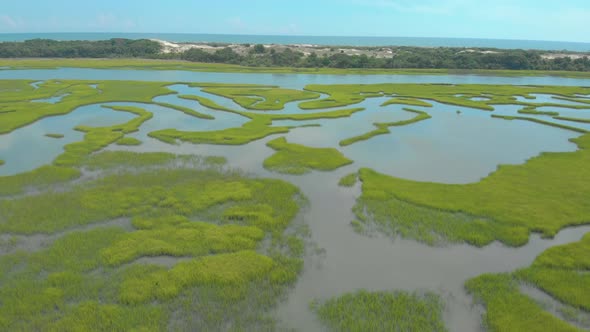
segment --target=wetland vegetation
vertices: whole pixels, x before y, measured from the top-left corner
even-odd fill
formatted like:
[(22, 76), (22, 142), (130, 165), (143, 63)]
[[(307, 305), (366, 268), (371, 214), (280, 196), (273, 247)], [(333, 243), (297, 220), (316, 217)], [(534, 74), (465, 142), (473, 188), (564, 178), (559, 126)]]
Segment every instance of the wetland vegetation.
[(330, 171), (352, 163), (353, 161), (347, 158), (334, 148), (312, 148), (297, 144), (288, 143), (284, 137), (280, 137), (267, 143), (268, 146), (277, 151), (276, 153), (264, 161), (263, 165), (267, 169), (282, 173), (301, 175), (313, 170)]
[[(513, 247), (524, 246), (535, 232), (549, 239), (566, 227), (588, 224), (590, 188), (590, 135), (586, 131), (588, 103), (577, 102), (590, 93), (589, 87), (426, 84), (308, 85), (304, 90), (245, 84), (183, 83), (194, 90), (174, 90), (175, 82), (52, 80), (0, 80), (0, 141), (23, 129), (63, 147), (50, 164), (0, 178), (0, 330), (275, 330), (283, 328), (272, 312), (293, 287), (304, 268), (309, 231), (300, 213), (308, 203), (301, 190), (284, 178), (305, 186), (319, 170), (341, 194), (362, 188), (353, 210), (356, 219), (347, 227), (365, 236), (375, 231), (418, 241), (430, 246), (462, 244), (483, 248), (496, 240)], [(395, 131), (426, 127), (445, 111), (452, 122), (472, 115), (495, 121), (518, 119), (577, 136), (571, 140), (577, 151), (544, 153), (519, 165), (504, 165), (478, 182), (463, 184), (423, 182), (380, 173), (367, 167), (367, 160), (357, 160), (358, 149), (372, 150), (371, 142), (395, 136)], [(557, 331), (575, 330), (588, 312), (590, 235), (580, 241), (547, 249), (529, 266), (506, 273), (485, 274), (467, 281), (466, 288), (486, 309), (485, 327), (492, 331), (550, 329)], [(330, 298), (317, 298), (311, 308), (326, 329), (355, 331), (388, 330), (447, 331), (444, 315), (447, 298), (435, 289), (360, 291), (351, 290)], [(99, 105), (96, 110), (133, 116), (114, 124), (77, 123), (73, 128), (43, 127), (40, 134), (30, 129), (31, 124), (68, 115), (85, 105)], [(568, 315), (554, 315), (521, 290), (525, 286), (535, 288), (559, 302)], [(161, 113), (187, 116), (204, 127), (167, 127), (168, 123), (145, 130)], [(266, 179), (232, 168), (239, 157), (230, 148), (244, 149)], [(364, 131), (324, 137), (336, 121), (352, 121)], [(228, 114), (245, 121), (220, 127), (211, 126)], [(461, 116), (439, 107), (443, 104), (461, 107)], [(408, 111), (415, 117), (379, 120)], [(13, 155), (0, 155), (0, 165), (9, 166)], [(33, 101), (57, 96), (64, 96), (54, 103)], [(301, 132), (309, 134), (309, 143), (301, 144)], [(80, 135), (79, 141), (69, 141), (72, 132)], [(504, 106), (511, 106), (515, 114), (506, 115)], [(336, 204), (327, 208), (348, 209)], [(220, 157), (208, 152), (223, 151)], [(206, 156), (194, 155), (205, 150)]]
[(361, 290), (355, 293), (347, 294), (330, 299), (323, 303), (314, 302), (311, 307), (330, 331), (353, 331), (357, 332), (366, 331), (429, 331), (438, 332), (447, 331), (442, 320), (443, 303), (437, 295), (430, 293), (423, 294), (402, 292), (370, 292)]

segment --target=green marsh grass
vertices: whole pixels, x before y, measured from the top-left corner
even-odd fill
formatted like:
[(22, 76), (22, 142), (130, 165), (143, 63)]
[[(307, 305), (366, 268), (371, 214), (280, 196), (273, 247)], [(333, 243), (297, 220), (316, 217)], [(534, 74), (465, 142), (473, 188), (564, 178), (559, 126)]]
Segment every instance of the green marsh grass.
[(340, 152), (336, 149), (332, 148), (312, 148), (297, 144), (288, 143), (284, 137), (280, 137), (266, 144), (277, 152), (265, 160), (263, 164), (265, 168), (276, 172), (299, 175), (307, 173), (313, 170), (329, 171), (352, 163), (353, 161), (347, 158)]
[(432, 107), (433, 107), (433, 105), (429, 103), (419, 99), (413, 98), (401, 98), (397, 97), (389, 100), (383, 103), (381, 106), (385, 106), (395, 104), (407, 105), (411, 106)]
[(569, 121), (583, 123), (590, 123), (590, 119), (582, 118), (567, 117), (561, 116), (554, 116), (553, 118), (557, 120)]
[[(364, 108), (357, 108), (338, 110), (326, 112), (291, 114), (262, 114), (229, 110), (217, 105), (220, 110), (235, 113), (251, 119), (240, 127), (213, 131), (197, 131), (193, 132), (170, 129), (161, 130), (149, 133), (150, 137), (160, 140), (164, 142), (173, 144), (178, 140), (184, 141), (196, 144), (242, 145), (275, 134), (281, 134), (288, 133), (291, 128), (286, 126), (278, 127), (271, 127), (272, 121), (279, 120), (293, 120), (298, 121), (320, 119), (328, 119), (348, 117), (354, 113), (364, 110)], [(196, 99), (186, 96), (181, 96), (186, 99)], [(201, 102), (204, 98), (197, 98)]]
[(355, 293), (349, 293), (326, 301), (322, 303), (316, 302), (312, 304), (312, 310), (317, 314), (319, 318), (330, 331), (356, 331), (360, 332), (371, 331), (447, 331), (442, 318), (443, 308), (442, 302), (438, 296), (432, 293), (419, 294), (399, 291), (393, 292), (370, 292), (362, 290)]
[[(545, 153), (529, 160), (524, 165), (502, 165), (493, 173), (479, 182), (471, 184), (457, 185), (410, 181), (381, 174), (369, 169), (360, 169), (363, 192), (355, 207), (358, 219), (370, 223), (375, 222), (393, 233), (403, 232), (407, 228), (412, 229), (406, 235), (429, 243), (431, 236), (442, 236), (454, 242), (464, 241), (478, 245), (484, 245), (495, 239), (513, 246), (526, 244), (529, 232), (539, 232), (546, 237), (551, 237), (566, 226), (586, 224), (590, 218), (590, 205), (586, 203), (590, 193), (590, 170), (587, 166), (590, 161), (590, 134), (571, 140), (578, 145), (579, 150), (571, 153)], [(449, 214), (449, 218), (427, 218), (422, 216), (442, 214)], [(399, 204), (406, 206), (403, 210)], [(417, 209), (422, 212), (412, 212)]]
[[(294, 282), (302, 268), (303, 242), (297, 232), (288, 231), (302, 201), (297, 188), (283, 181), (247, 178), (237, 172), (219, 170), (222, 158), (207, 158), (156, 153), (109, 152), (87, 154), (74, 166), (100, 171), (101, 177), (63, 186), (59, 191), (47, 190), (9, 199), (0, 199), (0, 228), (3, 233), (29, 234), (66, 232), (40, 251), (11, 253), (0, 258), (0, 330), (163, 330), (172, 327), (177, 330), (197, 329), (218, 330), (230, 326), (240, 329), (272, 329), (277, 323), (268, 313)], [(170, 267), (159, 266), (148, 259), (161, 256), (182, 258)], [(116, 226), (101, 227), (101, 223), (118, 218), (131, 219), (131, 229)], [(95, 227), (82, 231), (76, 227), (91, 224)], [(146, 263), (135, 263), (139, 258), (147, 259)], [(200, 168), (191, 162), (201, 162)], [(48, 166), (61, 170), (71, 169)]]
[[(568, 105), (548, 103), (538, 103), (518, 101), (513, 96), (521, 96), (527, 98), (532, 98), (531, 94), (548, 94), (566, 97), (573, 97), (577, 94), (590, 93), (589, 87), (539, 86), (493, 85), (481, 85), (475, 84), (463, 85), (441, 84), (360, 84), (352, 85), (309, 85), (304, 88), (309, 91), (329, 94), (329, 98), (304, 102), (299, 105), (302, 109), (318, 109), (334, 107), (340, 107), (357, 104), (368, 98), (395, 94), (397, 99), (406, 100), (430, 100), (445, 104), (472, 108), (490, 111), (494, 110), (493, 105), (502, 105), (509, 104), (527, 107), (555, 106), (573, 108), (589, 108), (583, 105)], [(480, 96), (485, 94), (490, 100), (476, 101), (461, 96)]]
[(0, 176), (0, 196), (3, 196), (19, 194), (28, 189), (39, 189), (46, 188), (52, 185), (63, 183), (79, 178), (81, 176), (81, 172), (77, 169), (52, 166), (43, 166), (32, 171), (10, 176)]
[[(496, 118), (507, 120), (520, 120), (533, 122), (545, 125), (573, 131), (580, 133), (587, 133), (588, 131), (584, 129), (553, 122), (543, 120), (535, 118), (519, 116), (508, 116), (492, 114), (491, 117)], [(559, 119), (559, 117), (554, 117), (555, 119)]]
[(116, 141), (117, 146), (118, 145), (125, 146), (137, 146), (142, 144), (142, 141), (137, 139), (133, 137), (125, 136), (127, 137), (123, 137)]
[(526, 107), (518, 111), (519, 114), (536, 115), (542, 115), (555, 116), (553, 117), (559, 116), (559, 112), (551, 111), (539, 111), (536, 109), (532, 107)]
[(259, 88), (237, 87), (228, 88), (226, 87), (209, 87), (202, 90), (205, 92), (231, 99), (238, 104), (245, 108), (255, 110), (280, 110), (284, 108), (285, 104), (291, 102), (318, 98), (320, 95), (317, 93), (290, 89), (272, 88)]
[(62, 134), (52, 133), (48, 133), (46, 134), (45, 135), (45, 136), (50, 138), (59, 139), (63, 138), (65, 136)]
[[(166, 87), (171, 83), (155, 82), (125, 81), (97, 81), (51, 80), (43, 82), (37, 90), (29, 85), (31, 81), (15, 80), (7, 80), (3, 81), (22, 88), (16, 92), (3, 93), (0, 97), (0, 110), (8, 108), (14, 112), (0, 113), (0, 134), (8, 133), (16, 129), (34, 122), (44, 117), (66, 114), (81, 106), (109, 102), (136, 102), (151, 103), (154, 97), (174, 93)], [(57, 93), (69, 93), (59, 102), (54, 104), (48, 103), (37, 103), (33, 106), (30, 100), (50, 97)], [(97, 83), (100, 90), (89, 87), (93, 83)]]
[(356, 173), (351, 173), (345, 176), (340, 179), (338, 185), (344, 187), (353, 187), (357, 182), (358, 178), (358, 174)]
[(486, 307), (487, 311), (484, 317), (484, 321), (490, 331), (582, 331), (576, 327), (546, 311), (541, 305), (519, 291), (519, 285), (524, 283), (539, 289), (565, 305), (565, 310), (575, 311), (579, 308), (585, 312), (590, 312), (590, 303), (588, 295), (590, 291), (590, 263), (588, 252), (590, 248), (590, 234), (586, 234), (581, 241), (574, 243), (553, 247), (548, 249), (538, 256), (530, 267), (518, 270), (510, 274), (486, 274), (467, 281), (466, 286), (467, 290), (474, 295), (475, 299)]
[(361, 141), (367, 140), (379, 135), (388, 134), (390, 133), (389, 127), (404, 126), (432, 118), (429, 114), (423, 111), (406, 108), (404, 108), (403, 111), (411, 112), (417, 114), (414, 118), (407, 120), (400, 121), (387, 123), (374, 123), (373, 125), (378, 128), (362, 135), (357, 136), (342, 140), (339, 143), (340, 146), (347, 146), (355, 143)]
[(120, 69), (149, 70), (181, 70), (201, 72), (224, 72), (247, 73), (271, 73), (284, 74), (291, 73), (341, 75), (351, 74), (368, 75), (380, 75), (384, 74), (399, 75), (472, 75), (497, 76), (551, 76), (577, 78), (586, 78), (590, 77), (587, 72), (561, 71), (517, 70), (467, 70), (429, 69), (371, 69), (367, 68), (359, 69), (315, 68), (269, 67), (251, 67), (228, 64), (201, 63), (173, 60), (135, 59), (0, 59), (0, 66), (16, 69), (54, 69), (66, 67), (77, 68)]
[(178, 105), (168, 103), (156, 102), (152, 102), (152, 104), (180, 111), (188, 115), (203, 119), (211, 120), (216, 119), (212, 116), (207, 114), (201, 113), (190, 108)]

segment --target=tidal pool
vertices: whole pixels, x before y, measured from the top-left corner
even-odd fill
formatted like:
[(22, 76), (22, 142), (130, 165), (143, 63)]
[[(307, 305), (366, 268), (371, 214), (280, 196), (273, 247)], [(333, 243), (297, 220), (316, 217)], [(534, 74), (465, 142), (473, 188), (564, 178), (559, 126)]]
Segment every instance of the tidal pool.
[[(394, 176), (415, 180), (448, 183), (468, 183), (477, 181), (495, 170), (499, 164), (518, 164), (545, 151), (566, 152), (577, 148), (567, 140), (581, 135), (575, 132), (526, 121), (495, 119), (490, 114), (515, 115), (521, 107), (516, 105), (496, 106), (496, 111), (490, 112), (432, 102), (433, 108), (398, 105), (380, 106), (388, 97), (369, 98), (361, 103), (343, 108), (362, 107), (366, 109), (347, 118), (300, 121), (286, 120), (274, 121), (272, 126), (296, 126), (317, 124), (321, 127), (295, 128), (283, 135), (273, 135), (241, 146), (231, 146), (183, 143), (171, 145), (149, 137), (149, 132), (170, 128), (189, 131), (211, 131), (241, 126), (249, 120), (241, 115), (209, 109), (193, 101), (177, 97), (184, 94), (206, 97), (222, 106), (241, 111), (245, 110), (229, 99), (205, 93), (200, 89), (178, 84), (169, 87), (178, 94), (157, 97), (153, 101), (188, 107), (201, 113), (215, 116), (214, 120), (196, 118), (163, 106), (138, 103), (107, 103), (108, 106), (137, 106), (153, 113), (153, 118), (143, 124), (138, 132), (130, 134), (144, 143), (134, 147), (109, 146), (106, 150), (127, 150), (139, 152), (166, 152), (227, 157), (229, 168), (236, 168), (257, 176), (287, 180), (299, 187), (311, 203), (302, 216), (310, 227), (312, 240), (321, 250), (310, 250), (306, 259), (305, 269), (291, 293), (275, 312), (284, 327), (307, 331), (322, 331), (321, 327), (308, 306), (313, 299), (323, 300), (362, 288), (370, 290), (427, 290), (441, 295), (446, 306), (445, 321), (450, 331), (481, 331), (481, 308), (474, 305), (463, 287), (464, 281), (485, 273), (509, 272), (529, 265), (539, 253), (550, 247), (579, 240), (590, 226), (564, 229), (550, 241), (534, 234), (527, 245), (512, 249), (496, 242), (479, 249), (465, 244), (433, 247), (411, 240), (356, 234), (350, 224), (355, 218), (351, 210), (360, 192), (360, 183), (351, 188), (338, 187), (338, 179), (365, 166)], [(271, 84), (291, 88), (300, 88), (308, 84), (414, 82), (590, 85), (590, 80), (543, 77), (504, 78), (477, 76), (370, 76), (231, 74), (164, 71), (131, 71), (76, 69), (2, 71), (0, 78), (55, 79), (119, 79)], [(0, 175), (15, 174), (49, 163), (62, 152), (65, 144), (81, 140), (83, 134), (72, 129), (77, 125), (104, 126), (127, 122), (135, 116), (131, 113), (115, 111), (90, 104), (66, 115), (49, 117), (0, 137), (0, 158), (7, 162), (0, 170)], [(315, 147), (335, 147), (355, 163), (330, 172), (313, 172), (300, 176), (278, 174), (264, 169), (261, 163), (275, 152), (265, 144), (281, 136), (285, 136), (289, 142)], [(415, 115), (402, 109), (406, 107), (427, 112), (432, 118), (413, 124), (390, 128), (390, 133), (344, 147), (339, 146), (340, 141), (375, 129), (373, 123), (409, 120)], [(267, 111), (276, 114), (311, 112), (299, 109), (298, 102), (292, 102), (280, 111)], [(558, 109), (563, 116), (588, 115), (588, 110)], [(44, 137), (46, 133), (65, 134), (63, 140)], [(572, 122), (553, 120), (547, 116), (532, 116), (560, 123)], [(174, 264), (163, 257), (162, 265)], [(567, 103), (552, 98), (552, 103)], [(576, 123), (579, 128), (590, 128)]]

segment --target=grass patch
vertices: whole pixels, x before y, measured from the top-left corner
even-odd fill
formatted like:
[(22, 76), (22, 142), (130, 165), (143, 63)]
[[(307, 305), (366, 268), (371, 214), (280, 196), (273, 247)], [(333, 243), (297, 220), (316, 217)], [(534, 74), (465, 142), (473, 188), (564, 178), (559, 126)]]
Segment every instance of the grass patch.
[[(277, 324), (268, 314), (289, 286), (293, 284), (302, 268), (303, 245), (297, 232), (286, 232), (299, 209), (299, 193), (296, 187), (278, 180), (250, 179), (236, 173), (222, 172), (217, 168), (200, 168), (188, 163), (195, 158), (207, 165), (206, 158), (155, 153), (106, 152), (85, 156), (77, 166), (101, 171), (102, 177), (77, 184), (67, 184), (59, 191), (44, 191), (25, 196), (0, 200), (0, 229), (1, 233), (22, 234), (54, 233), (71, 230), (38, 252), (21, 252), (0, 256), (0, 330), (164, 330), (173, 324), (175, 330), (219, 330), (231, 325), (241, 329), (264, 330), (273, 329)], [(155, 256), (181, 257), (185, 260), (166, 267), (152, 263), (130, 264), (141, 258), (148, 259)], [(118, 218), (132, 218), (132, 230), (116, 227), (99, 227), (102, 222)], [(74, 231), (78, 225), (97, 225), (85, 231)]]
[[(110, 102), (130, 102), (151, 103), (153, 98), (161, 95), (172, 94), (171, 90), (166, 87), (170, 83), (156, 82), (126, 81), (104, 81), (58, 80), (49, 80), (44, 82), (36, 89), (29, 85), (30, 81), (16, 80), (6, 80), (2, 82), (19, 87), (18, 91), (4, 92), (0, 97), (0, 110), (9, 109), (13, 111), (0, 113), (0, 134), (4, 134), (34, 122), (44, 117), (68, 114), (80, 106)], [(31, 100), (51, 97), (56, 94), (68, 94), (59, 102), (54, 104), (48, 103), (35, 103), (33, 106)], [(99, 89), (94, 89), (88, 85), (97, 83)]]
[(558, 123), (542, 120), (535, 118), (516, 116), (507, 116), (492, 114), (491, 117), (496, 118), (507, 120), (521, 120), (533, 122), (545, 125), (559, 128), (574, 131), (580, 133), (587, 133), (588, 131), (584, 129), (576, 127), (565, 125)]
[(50, 138), (59, 139), (63, 138), (65, 136), (62, 134), (52, 133), (48, 133), (46, 134), (45, 135), (45, 136)]
[(342, 140), (339, 143), (340, 146), (347, 146), (355, 143), (361, 141), (367, 140), (375, 136), (386, 134), (390, 133), (389, 127), (402, 126), (407, 125), (429, 119), (431, 116), (427, 113), (423, 111), (415, 110), (407, 108), (404, 108), (404, 111), (415, 113), (418, 115), (413, 118), (408, 120), (386, 123), (374, 123), (374, 126), (378, 128), (362, 135), (361, 135)]
[(209, 93), (228, 98), (245, 108), (255, 110), (279, 110), (283, 109), (286, 103), (303, 100), (314, 99), (321, 97), (318, 93), (290, 89), (274, 88), (262, 88), (234, 87), (230, 88), (222, 87), (211, 87), (203, 89), (203, 91)]
[(519, 114), (536, 115), (541, 115), (554, 116), (559, 116), (559, 114), (558, 112), (550, 111), (538, 111), (537, 109), (530, 107), (526, 107), (518, 111)]
[(178, 105), (168, 103), (156, 102), (152, 102), (152, 104), (180, 111), (188, 115), (203, 119), (212, 120), (216, 119), (213, 116), (206, 114), (198, 112), (190, 108)]
[[(398, 100), (430, 100), (445, 104), (472, 108), (490, 111), (494, 110), (493, 105), (502, 105), (509, 104), (527, 107), (554, 106), (578, 108), (588, 108), (583, 105), (570, 105), (538, 103), (518, 101), (514, 96), (521, 96), (525, 98), (532, 98), (531, 94), (548, 94), (566, 97), (573, 97), (577, 94), (583, 94), (590, 91), (589, 87), (539, 86), (493, 85), (482, 85), (474, 84), (464, 85), (442, 84), (358, 84), (356, 85), (309, 85), (305, 87), (306, 90), (328, 94), (329, 98), (304, 102), (299, 105), (304, 109), (320, 109), (332, 107), (341, 107), (360, 103), (367, 98), (388, 95), (396, 95)], [(487, 100), (471, 100), (470, 97), (486, 95)]]
[(357, 183), (358, 175), (357, 173), (352, 173), (342, 177), (339, 181), (339, 186), (348, 187), (352, 187)]
[(419, 99), (411, 98), (401, 98), (397, 97), (389, 100), (383, 103), (381, 106), (385, 106), (395, 104), (407, 105), (411, 106), (432, 107), (433, 107), (433, 105), (427, 102), (423, 101)]
[(587, 295), (590, 291), (590, 277), (587, 273), (590, 269), (590, 262), (588, 254), (590, 247), (590, 234), (586, 234), (582, 240), (578, 242), (550, 248), (537, 257), (531, 266), (513, 273), (496, 275), (488, 274), (469, 280), (466, 284), (468, 291), (472, 293), (477, 301), (485, 305), (487, 312), (483, 318), (490, 331), (581, 331), (568, 322), (555, 317), (532, 299), (519, 292), (519, 284), (523, 282), (538, 288), (550, 295), (566, 306), (561, 310), (575, 311), (575, 308), (590, 312), (590, 302)]
[(80, 170), (70, 168), (51, 166), (43, 166), (30, 172), (9, 176), (0, 176), (0, 196), (13, 195), (21, 193), (28, 189), (42, 189), (52, 185), (67, 182), (79, 178), (81, 174)]
[(281, 173), (294, 174), (298, 175), (307, 173), (313, 170), (329, 171), (352, 163), (353, 161), (348, 159), (340, 152), (333, 148), (312, 148), (297, 144), (288, 143), (284, 137), (282, 137), (268, 142), (267, 145), (276, 151), (276, 153), (264, 161), (263, 166), (267, 169)]
[(553, 118), (557, 120), (569, 121), (583, 123), (590, 123), (590, 119), (578, 118), (569, 117), (559, 116), (554, 116)]
[[(242, 145), (275, 134), (279, 134), (288, 133), (291, 128), (286, 126), (276, 127), (270, 126), (274, 120), (293, 120), (298, 121), (320, 119), (327, 119), (348, 117), (354, 113), (364, 110), (363, 108), (357, 108), (315, 113), (297, 114), (259, 114), (229, 110), (219, 106), (220, 110), (236, 113), (251, 119), (240, 127), (214, 131), (203, 131), (195, 132), (181, 131), (174, 129), (169, 129), (157, 131), (149, 133), (149, 136), (160, 140), (164, 142), (173, 144), (178, 140), (199, 144), (209, 144)], [(204, 98), (198, 98), (200, 102)]]
[(142, 144), (142, 141), (137, 139), (137, 138), (127, 136), (119, 139), (116, 143), (117, 145), (126, 146), (137, 146)]
[(278, 67), (251, 67), (227, 64), (199, 63), (175, 60), (127, 59), (0, 59), (0, 67), (8, 67), (14, 69), (54, 69), (66, 67), (81, 68), (152, 70), (180, 70), (202, 72), (225, 72), (248, 73), (273, 73), (284, 74), (288, 73), (342, 75), (350, 74), (369, 75), (381, 75), (385, 74), (396, 75), (473, 75), (496, 76), (549, 76), (579, 78), (589, 78), (590, 74), (586, 72), (562, 71), (516, 70), (460, 70), (438, 69), (368, 69), (308, 68)]
[(443, 304), (437, 295), (430, 293), (421, 294), (398, 291), (394, 292), (370, 292), (362, 290), (355, 293), (351, 293), (335, 298), (330, 299), (323, 303), (315, 303), (311, 306), (322, 322), (332, 331), (447, 331), (442, 318)]
[[(590, 206), (586, 202), (590, 194), (590, 173), (587, 166), (590, 161), (590, 135), (586, 134), (572, 141), (577, 144), (580, 150), (570, 153), (545, 153), (528, 161), (523, 165), (502, 165), (491, 175), (477, 183), (461, 185), (454, 185), (411, 181), (380, 174), (369, 169), (361, 169), (360, 174), (363, 192), (355, 207), (359, 219), (384, 225), (394, 233), (400, 232), (405, 227), (421, 227), (425, 232), (411, 232), (407, 235), (429, 243), (428, 233), (439, 234), (453, 241), (465, 241), (478, 245), (483, 245), (494, 239), (516, 246), (525, 244), (528, 238), (525, 234), (532, 232), (540, 232), (546, 237), (551, 237), (565, 226), (586, 224), (590, 218)], [(444, 219), (423, 217), (422, 214), (458, 214)], [(399, 207), (402, 203), (407, 205), (407, 214)], [(412, 212), (418, 208), (423, 212)], [(462, 221), (458, 216), (465, 216)]]

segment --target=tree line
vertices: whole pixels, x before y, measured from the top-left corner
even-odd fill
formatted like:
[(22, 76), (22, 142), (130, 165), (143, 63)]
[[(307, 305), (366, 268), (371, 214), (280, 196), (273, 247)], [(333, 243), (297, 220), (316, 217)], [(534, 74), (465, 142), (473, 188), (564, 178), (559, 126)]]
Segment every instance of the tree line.
[(400, 69), (406, 68), (427, 69), (486, 69), (590, 71), (590, 58), (587, 56), (576, 59), (561, 57), (553, 59), (541, 57), (546, 51), (526, 50), (472, 49), (443, 47), (437, 48), (405, 47), (392, 47), (392, 56), (381, 58), (364, 55), (349, 55), (342, 53), (320, 55), (313, 53), (306, 55), (288, 48), (281, 51), (259, 45), (251, 45), (247, 54), (243, 55), (239, 54), (229, 47), (221, 48), (212, 53), (199, 49), (192, 49), (179, 53), (161, 53), (161, 46), (158, 42), (147, 40), (114, 39), (101, 41), (58, 41), (42, 39), (36, 39), (23, 42), (8, 42), (0, 43), (0, 58), (44, 57), (63, 58), (120, 58), (131, 57), (161, 59), (178, 59), (195, 62), (236, 64), (245, 66), (268, 67), (274, 66), (312, 68), (377, 68)]

